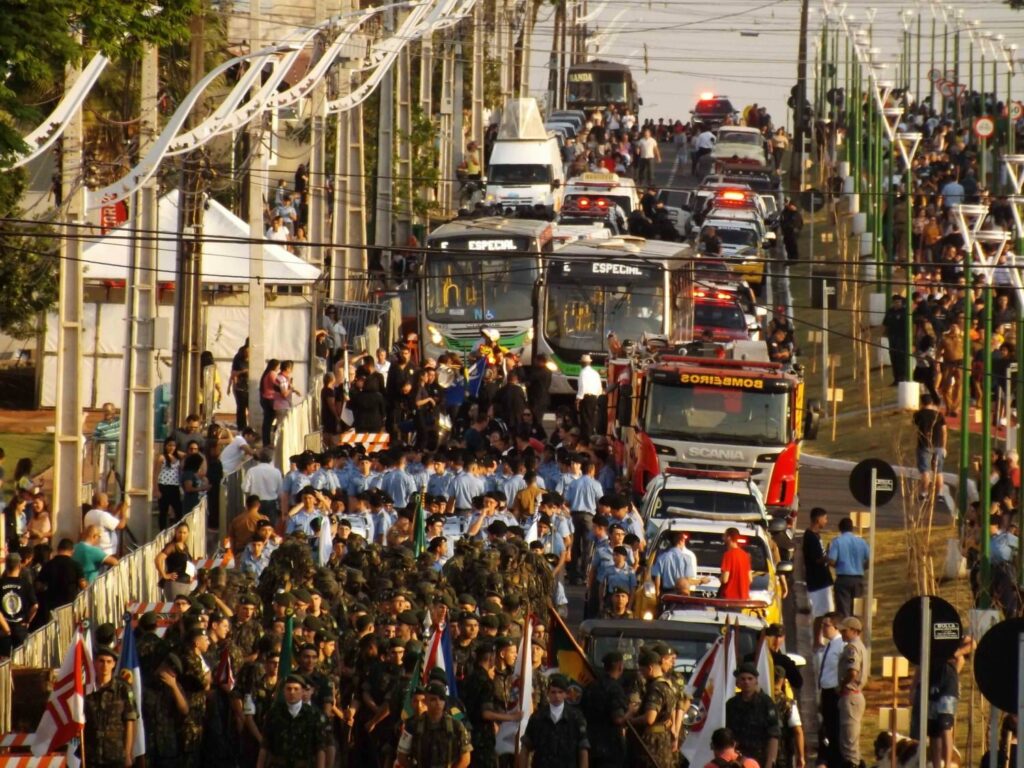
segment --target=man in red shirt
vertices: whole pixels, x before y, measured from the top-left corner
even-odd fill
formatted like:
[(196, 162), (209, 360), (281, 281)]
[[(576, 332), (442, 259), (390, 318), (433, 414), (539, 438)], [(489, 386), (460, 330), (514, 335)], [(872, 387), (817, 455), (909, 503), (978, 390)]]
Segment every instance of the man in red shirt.
[(740, 546), (740, 534), (737, 528), (731, 527), (725, 531), (724, 538), (726, 550), (723, 556), (720, 567), (720, 582), (719, 597), (725, 599), (732, 599), (745, 600), (750, 598), (751, 567), (749, 555)]

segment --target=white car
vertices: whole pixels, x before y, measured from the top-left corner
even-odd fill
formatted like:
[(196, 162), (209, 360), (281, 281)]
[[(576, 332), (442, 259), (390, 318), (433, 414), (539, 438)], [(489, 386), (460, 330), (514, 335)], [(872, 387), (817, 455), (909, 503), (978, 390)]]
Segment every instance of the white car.
[(649, 482), (640, 506), (640, 513), (646, 524), (648, 541), (670, 521), (681, 518), (706, 519), (753, 523), (768, 526), (769, 519), (763, 496), (749, 473), (745, 471), (725, 471), (679, 468), (669, 468)]
[(715, 146), (711, 153), (712, 160), (727, 163), (748, 163), (759, 166), (767, 166), (769, 162), (765, 139), (758, 129), (741, 126), (723, 126), (718, 129)]
[(614, 173), (602, 172), (588, 172), (569, 179), (564, 188), (563, 205), (574, 204), (578, 206), (585, 201), (587, 205), (598, 205), (602, 201), (607, 205), (617, 205), (626, 216), (639, 207), (639, 197), (634, 180)]

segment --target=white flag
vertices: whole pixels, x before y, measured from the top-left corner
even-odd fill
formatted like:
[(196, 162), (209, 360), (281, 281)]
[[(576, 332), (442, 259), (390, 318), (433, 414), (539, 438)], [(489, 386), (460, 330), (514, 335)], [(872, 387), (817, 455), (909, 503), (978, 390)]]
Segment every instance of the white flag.
[(514, 671), (515, 686), (518, 692), (518, 702), (522, 714), (518, 721), (501, 722), (497, 736), (496, 751), (498, 755), (519, 753), (521, 747), (521, 740), (525, 732), (527, 724), (533, 710), (533, 689), (532, 679), (533, 675), (532, 654), (532, 621), (527, 619)]

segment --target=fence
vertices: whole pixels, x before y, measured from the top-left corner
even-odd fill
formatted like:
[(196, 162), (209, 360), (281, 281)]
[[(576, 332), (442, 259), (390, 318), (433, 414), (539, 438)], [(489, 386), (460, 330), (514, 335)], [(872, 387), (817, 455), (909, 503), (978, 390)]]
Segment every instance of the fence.
[(379, 303), (357, 302), (344, 302), (336, 305), (337, 319), (345, 327), (349, 347), (356, 352), (375, 353), (377, 348), (382, 347), (388, 349), (398, 334), (401, 321), (401, 305), (399, 299), (392, 299)]
[(311, 382), (309, 394), (289, 411), (285, 417), (278, 420), (277, 433), (274, 446), (275, 463), (285, 474), (290, 466), (289, 457), (310, 450), (317, 451), (321, 450), (320, 435), (319, 405), (321, 382)]
[[(121, 558), (119, 564), (103, 573), (71, 603), (53, 611), (51, 621), (28, 636), (22, 646), (15, 650), (12, 657), (0, 663), (0, 733), (9, 733), (13, 726), (18, 730), (33, 731), (37, 723), (12, 723), (13, 710), (12, 703), (13, 690), (12, 677), (14, 667), (45, 668), (59, 668), (64, 653), (71, 641), (75, 626), (85, 619), (93, 624), (110, 623), (120, 626), (126, 606), (135, 601), (155, 602), (162, 599), (154, 558), (174, 534), (172, 528), (159, 533), (154, 540)], [(183, 521), (189, 525), (189, 550), (194, 558), (206, 557), (206, 505), (204, 499)]]

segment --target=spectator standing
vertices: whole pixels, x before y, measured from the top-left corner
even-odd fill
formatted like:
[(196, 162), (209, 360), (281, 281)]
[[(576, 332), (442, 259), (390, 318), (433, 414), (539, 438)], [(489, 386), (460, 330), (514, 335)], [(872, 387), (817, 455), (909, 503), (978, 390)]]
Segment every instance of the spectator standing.
[(238, 431), (242, 432), (248, 427), (249, 377), (249, 362), (250, 348), (249, 339), (246, 338), (244, 345), (238, 349), (232, 360), (231, 371), (228, 386), (228, 393), (234, 395), (236, 406), (236, 424)]
[(853, 523), (849, 517), (844, 517), (839, 524), (840, 535), (830, 542), (828, 556), (830, 565), (835, 569), (836, 577), (834, 589), (836, 609), (843, 617), (853, 615), (853, 600), (864, 595), (864, 571), (869, 562), (869, 548), (865, 541), (853, 533)]
[(738, 529), (731, 527), (724, 532), (725, 551), (720, 566), (720, 583), (719, 596), (724, 599), (748, 600), (750, 596), (751, 564), (749, 555), (740, 545), (740, 534)]
[(229, 442), (222, 450), (219, 457), (225, 476), (232, 474), (248, 459), (256, 456), (255, 446), (257, 435), (253, 428), (246, 427)]
[(91, 525), (83, 531), (82, 540), (75, 545), (72, 557), (81, 567), (85, 578), (88, 584), (93, 583), (99, 574), (101, 565), (112, 566), (118, 564), (118, 558), (108, 554), (100, 548), (101, 530), (97, 525)]
[(644, 129), (641, 138), (637, 141), (638, 159), (636, 184), (654, 185), (654, 164), (661, 161), (660, 151), (657, 140), (653, 137), (649, 129)]
[(279, 469), (273, 465), (273, 449), (265, 446), (260, 451), (258, 457), (258, 464), (250, 469), (246, 474), (243, 480), (243, 492), (247, 495), (255, 495), (260, 499), (260, 514), (276, 523), (280, 513), (280, 496), (283, 485), (283, 476)]
[(787, 260), (796, 262), (799, 258), (799, 237), (804, 225), (802, 216), (795, 202), (791, 198), (786, 204), (780, 216), (780, 223)]
[(41, 626), (49, 621), (51, 612), (55, 609), (72, 602), (81, 590), (87, 588), (87, 582), (81, 565), (72, 558), (75, 546), (73, 540), (65, 538), (58, 543), (56, 554), (42, 566), (34, 584), (39, 604), (39, 611), (32, 627)]
[(98, 487), (106, 489), (108, 478), (111, 473), (117, 475), (117, 465), (121, 426), (120, 419), (116, 407), (110, 402), (102, 404), (102, 418), (95, 426), (93, 434), (96, 454), (97, 480)]
[(125, 528), (127, 521), (124, 515), (125, 509), (124, 502), (112, 511), (109, 496), (106, 492), (98, 492), (93, 494), (92, 501), (92, 508), (84, 515), (83, 522), (83, 527), (97, 526), (101, 529), (100, 548), (108, 555), (117, 555), (119, 540), (117, 532)]
[(289, 413), (292, 407), (293, 396), (302, 394), (293, 386), (293, 376), (294, 362), (290, 360), (281, 361), (280, 369), (274, 380), (274, 395), (273, 404), (275, 417), (278, 423)]
[(925, 394), (920, 397), (920, 407), (913, 417), (917, 440), (916, 451), (917, 468), (919, 472), (918, 499), (922, 500), (934, 489), (939, 492), (942, 486), (942, 474), (947, 437), (945, 417), (938, 409), (937, 403), (932, 396)]
[(28, 633), (28, 629), (38, 609), (38, 604), (32, 583), (22, 572), (22, 557), (16, 552), (10, 552), (5, 561), (5, 568), (0, 581), (0, 615), (2, 619), (0, 628), (5, 634), (0, 637), (0, 656), (10, 656), (12, 651), (23, 643)]
[(833, 590), (834, 581), (821, 535), (827, 526), (827, 511), (819, 506), (810, 510), (810, 524), (803, 534), (802, 548), (808, 597), (810, 602), (812, 618), (816, 621), (821, 617), (835, 609)]
[(194, 453), (186, 456), (182, 462), (181, 471), (182, 515), (187, 514), (198, 505), (202, 494), (210, 488), (209, 483), (202, 473), (204, 458), (202, 454)]
[(276, 359), (269, 359), (260, 379), (260, 401), (263, 413), (262, 426), (262, 445), (266, 447), (272, 445), (273, 426), (275, 417), (274, 403), (276, 378), (280, 368), (280, 362)]
[(906, 310), (903, 296), (896, 294), (892, 296), (890, 307), (884, 315), (882, 323), (888, 343), (889, 356), (894, 378), (893, 386), (902, 381), (907, 381), (907, 367)]
[(624, 658), (620, 652), (614, 651), (605, 654), (602, 660), (602, 669), (595, 680), (584, 690), (580, 706), (586, 720), (588, 739), (590, 743), (590, 764), (596, 768), (622, 766), (626, 759), (626, 746), (624, 731), (629, 704), (622, 680), (624, 669)]
[(838, 709), (839, 709), (840, 751), (844, 766), (859, 766), (861, 761), (860, 746), (861, 725), (866, 705), (862, 689), (867, 682), (868, 670), (866, 666), (866, 648), (861, 640), (862, 624), (856, 617), (848, 616), (840, 625), (841, 635), (845, 643), (839, 659), (838, 672), (840, 689)]
[(739, 692), (726, 702), (726, 727), (734, 734), (740, 751), (743, 755), (753, 758), (762, 768), (774, 768), (781, 734), (775, 702), (770, 695), (760, 689), (757, 666), (751, 662), (742, 662), (735, 670), (736, 683)]

